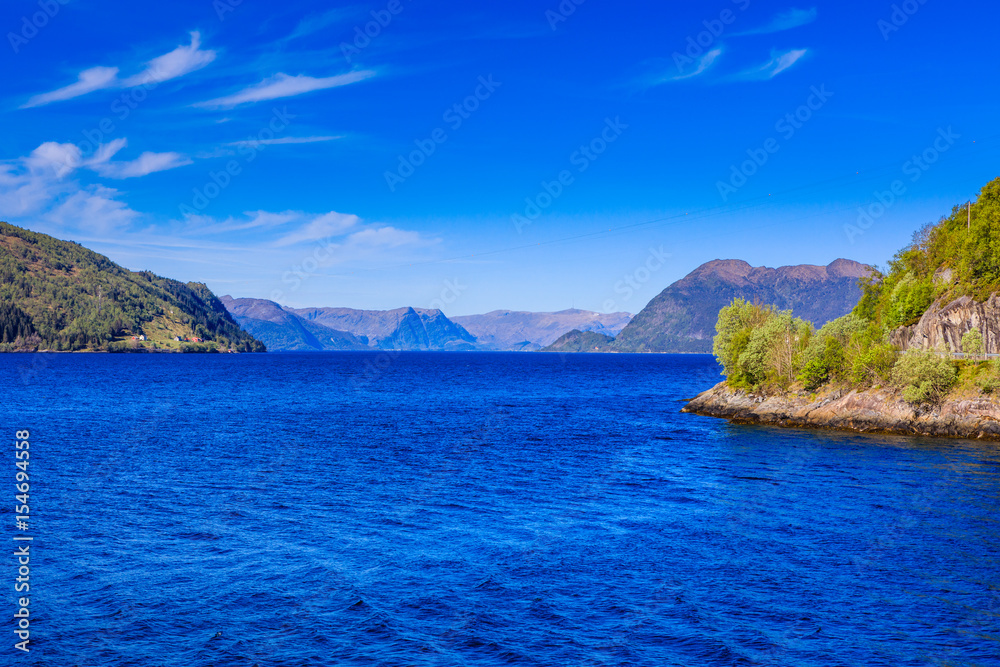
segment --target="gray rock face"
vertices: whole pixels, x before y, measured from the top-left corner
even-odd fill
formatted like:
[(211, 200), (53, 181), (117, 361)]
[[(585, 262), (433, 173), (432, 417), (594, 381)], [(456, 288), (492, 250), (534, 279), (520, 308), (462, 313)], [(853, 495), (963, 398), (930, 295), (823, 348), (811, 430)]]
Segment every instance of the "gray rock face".
[(942, 345), (947, 346), (952, 352), (962, 352), (961, 343), (962, 336), (972, 328), (978, 328), (983, 337), (985, 351), (992, 354), (1000, 353), (1000, 297), (995, 293), (985, 302), (978, 302), (967, 296), (948, 301), (940, 299), (934, 303), (930, 307), (916, 324), (894, 330), (890, 336), (890, 341), (902, 349), (935, 349)]

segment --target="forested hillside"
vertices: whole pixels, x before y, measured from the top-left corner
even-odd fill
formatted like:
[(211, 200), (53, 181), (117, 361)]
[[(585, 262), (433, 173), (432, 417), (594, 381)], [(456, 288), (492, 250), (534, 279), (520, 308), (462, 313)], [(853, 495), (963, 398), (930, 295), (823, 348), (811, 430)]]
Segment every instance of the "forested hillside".
[(853, 312), (816, 329), (791, 313), (737, 299), (719, 312), (714, 348), (730, 385), (756, 390), (766, 389), (785, 390), (798, 386), (810, 392), (828, 384), (842, 384), (855, 388), (892, 385), (900, 390), (904, 399), (914, 404), (935, 403), (950, 392), (990, 393), (1000, 388), (1000, 369), (995, 362), (985, 363), (984, 330), (997, 324), (991, 320), (971, 319), (960, 321), (959, 345), (930, 350), (911, 344), (906, 350), (892, 343), (892, 332), (917, 323), (934, 303), (937, 308), (954, 300), (984, 302), (1000, 290), (1000, 178), (985, 186), (974, 204), (956, 206), (949, 215), (916, 231), (911, 243), (897, 253), (886, 270), (861, 279), (862, 297)]
[(106, 350), (110, 351), (147, 350), (207, 351), (232, 349), (240, 352), (264, 351), (264, 346), (240, 328), (214, 294), (203, 283), (183, 283), (146, 272), (131, 272), (105, 257), (76, 244), (0, 222), (0, 351), (31, 350), (73, 351), (80, 350)]

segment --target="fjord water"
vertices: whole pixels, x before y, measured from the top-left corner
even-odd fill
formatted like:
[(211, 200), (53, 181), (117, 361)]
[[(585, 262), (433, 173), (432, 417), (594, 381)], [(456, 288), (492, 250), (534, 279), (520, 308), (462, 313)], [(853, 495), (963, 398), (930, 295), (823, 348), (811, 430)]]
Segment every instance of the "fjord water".
[[(681, 413), (682, 400), (719, 381), (719, 367), (706, 356), (428, 353), (247, 355), (7, 355), (0, 357), (0, 424), (10, 445), (16, 429), (31, 429), (32, 652), (13, 651), (14, 557), (1, 558), (5, 609), (0, 664), (181, 666), (220, 665), (1000, 665), (1000, 448), (997, 444), (748, 427)], [(13, 446), (0, 459), (9, 497), (0, 506), (8, 545), (13, 535)]]

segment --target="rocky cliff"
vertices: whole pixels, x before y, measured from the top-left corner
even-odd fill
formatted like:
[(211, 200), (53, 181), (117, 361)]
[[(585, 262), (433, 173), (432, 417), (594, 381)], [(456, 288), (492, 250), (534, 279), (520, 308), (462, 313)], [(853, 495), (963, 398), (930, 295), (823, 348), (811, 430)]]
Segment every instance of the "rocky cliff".
[(895, 392), (886, 389), (865, 391), (830, 389), (818, 394), (792, 393), (776, 396), (753, 394), (730, 388), (724, 382), (690, 400), (681, 411), (707, 416), (725, 418), (737, 423), (763, 424), (786, 427), (824, 428), (850, 431), (1000, 440), (1000, 404), (995, 399), (980, 397), (945, 401), (933, 407), (917, 408), (901, 400)]
[(978, 328), (982, 334), (985, 351), (992, 354), (1000, 353), (1000, 295), (993, 294), (986, 302), (979, 302), (966, 295), (955, 299), (943, 298), (935, 301), (916, 324), (894, 330), (889, 337), (892, 343), (902, 349), (934, 349), (944, 345), (954, 352), (962, 351), (961, 342), (962, 336), (972, 328)]

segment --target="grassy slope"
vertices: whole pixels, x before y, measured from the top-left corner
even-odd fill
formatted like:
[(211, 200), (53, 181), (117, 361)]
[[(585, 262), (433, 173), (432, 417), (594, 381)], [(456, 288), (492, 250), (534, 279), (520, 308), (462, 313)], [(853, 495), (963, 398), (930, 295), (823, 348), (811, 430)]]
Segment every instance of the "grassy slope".
[[(112, 350), (147, 349), (204, 351), (231, 348), (240, 351), (264, 351), (263, 345), (241, 330), (220, 302), (205, 285), (198, 283), (185, 284), (146, 272), (132, 272), (77, 244), (59, 240), (0, 222), (0, 305), (11, 306), (30, 319), (31, 334), (16, 342), (0, 321), (0, 350), (25, 349), (54, 350)], [(173, 341), (174, 336), (185, 338), (202, 338), (206, 343), (199, 345)], [(143, 342), (130, 340), (142, 333), (150, 340)]]

